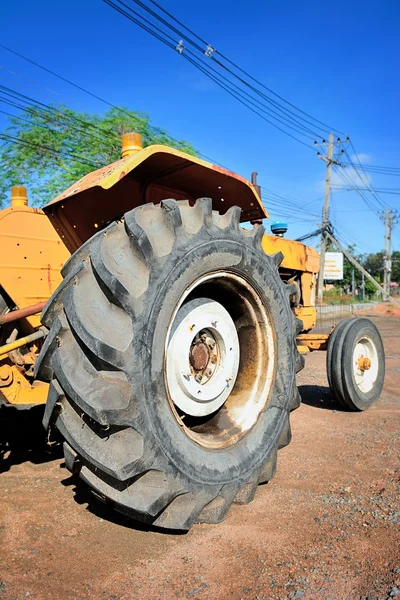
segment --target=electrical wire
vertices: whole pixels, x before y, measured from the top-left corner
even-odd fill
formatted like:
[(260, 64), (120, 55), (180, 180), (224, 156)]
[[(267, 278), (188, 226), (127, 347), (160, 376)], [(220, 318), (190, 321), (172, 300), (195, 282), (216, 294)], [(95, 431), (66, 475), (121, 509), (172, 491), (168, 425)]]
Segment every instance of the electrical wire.
[(368, 176), (365, 171), (357, 153), (353, 143), (350, 139), (350, 144), (352, 148), (358, 164), (362, 172), (362, 175), (357, 167), (355, 166), (353, 161), (346, 148), (345, 150), (345, 154), (352, 165), (359, 178), (363, 183), (382, 209), (386, 208), (386, 204), (379, 196), (371, 185)]
[[(75, 88), (92, 97), (121, 114), (126, 116), (132, 119), (132, 114), (120, 107), (119, 107), (105, 99), (57, 73), (51, 70), (37, 62), (18, 52), (0, 43), (0, 48), (1, 48), (17, 56), (23, 60), (50, 74), (58, 79), (67, 83)], [(182, 145), (183, 142), (174, 138), (168, 134), (163, 132), (160, 128), (147, 123), (146, 127), (156, 135), (162, 133), (167, 136), (170, 141), (179, 149)], [(201, 152), (197, 151), (197, 154), (213, 164), (224, 166)]]
[(99, 163), (95, 163), (87, 161), (83, 157), (67, 151), (63, 151), (55, 149), (46, 145), (41, 144), (37, 144), (33, 142), (27, 141), (17, 137), (2, 133), (0, 133), (0, 139), (3, 139), (5, 141), (11, 141), (15, 143), (24, 145), (43, 150), (50, 152), (57, 155), (64, 156), (70, 158), (75, 161), (98, 170), (102, 165)]
[(376, 207), (363, 193), (354, 183), (351, 179), (346, 172), (341, 171), (333, 164), (333, 169), (336, 174), (341, 178), (344, 183), (352, 187), (356, 186), (355, 187), (354, 192), (358, 193), (370, 210), (378, 215), (378, 210)]
[[(366, 164), (364, 164), (363, 167), (364, 171), (386, 175), (391, 175), (400, 176), (400, 168), (390, 167), (378, 166)], [(343, 166), (348, 167), (353, 166), (348, 162), (342, 162)]]
[[(193, 36), (196, 37), (205, 48), (200, 48), (203, 52), (208, 48), (213, 49), (210, 57), (212, 60), (216, 60), (213, 54), (218, 54), (226, 62), (232, 66), (237, 70), (260, 86), (268, 92), (298, 112), (306, 116), (316, 123), (322, 125), (325, 131), (328, 132), (333, 131), (345, 135), (344, 133), (336, 129), (317, 119), (290, 102), (269, 88), (261, 82), (218, 51), (192, 30), (190, 29), (175, 17), (154, 0), (148, 0), (154, 5), (176, 23), (182, 27)], [(138, 0), (134, 0), (136, 4), (139, 4), (149, 12), (149, 10), (143, 3)], [(158, 15), (157, 18), (161, 18)]]
[[(114, 136), (112, 130), (107, 130), (94, 124), (79, 118), (73, 115), (67, 115), (54, 107), (32, 98), (15, 90), (6, 86), (0, 85), (0, 101), (18, 108), (24, 110), (24, 106), (31, 108), (38, 109), (41, 115), (50, 115), (60, 117), (64, 122), (73, 123), (75, 128), (86, 135), (90, 135), (102, 139), (103, 134), (115, 137)], [(24, 104), (16, 105), (17, 102)]]
[[(307, 146), (315, 152), (315, 147), (300, 140), (291, 134), (260, 114), (257, 110), (262, 110), (270, 115), (272, 119), (276, 120), (286, 127), (293, 129), (300, 134), (305, 135), (304, 131), (311, 131), (291, 116), (289, 121), (286, 115), (284, 122), (283, 120), (276, 116), (276, 111), (271, 115), (272, 109), (267, 108), (258, 101), (242, 90), (234, 83), (219, 73), (202, 60), (199, 60), (193, 52), (189, 51), (180, 53), (184, 58), (223, 89), (229, 93), (253, 112), (262, 118), (270, 124), (298, 142)], [(137, 25), (176, 51), (177, 47), (172, 44), (172, 38), (153, 23), (135, 11), (122, 0), (117, 0), (119, 4), (112, 0), (102, 0), (108, 5)], [(264, 108), (256, 110), (253, 108), (256, 102)], [(249, 86), (244, 80), (240, 81), (257, 92), (253, 86)], [(160, 33), (166, 37), (160, 39)], [(220, 78), (224, 79), (225, 85), (224, 85)], [(236, 77), (238, 76), (227, 70)], [(246, 96), (245, 100), (242, 96)]]
[[(182, 38), (189, 42), (193, 46), (203, 55), (205, 54), (204, 49), (192, 40), (181, 31), (178, 30), (159, 15), (139, 0), (131, 0), (134, 2), (170, 29), (176, 33)], [(240, 80), (240, 82), (256, 93), (266, 101), (274, 106), (284, 114), (288, 118), (300, 125), (299, 116), (283, 107), (278, 103), (259, 91), (253, 86), (249, 86), (248, 82), (244, 81), (242, 78), (238, 78), (231, 70), (227, 71), (236, 78)], [(160, 31), (156, 26), (138, 13), (126, 5), (122, 0), (117, 0), (135, 14)], [(321, 133), (316, 133), (308, 128), (303, 128), (317, 137), (321, 137)], [(315, 124), (303, 118), (300, 118), (305, 122), (315, 127)], [(216, 73), (221, 77), (220, 73), (214, 69), (210, 69)], [(225, 69), (227, 68), (218, 61), (216, 62)], [(186, 49), (187, 52), (194, 56), (194, 53)], [(206, 46), (211, 48), (212, 47), (204, 42)], [(213, 54), (208, 57), (214, 59)], [(325, 135), (327, 130), (326, 129), (324, 135)], [(225, 76), (224, 79), (228, 79)], [(204, 64), (207, 64), (203, 61)]]

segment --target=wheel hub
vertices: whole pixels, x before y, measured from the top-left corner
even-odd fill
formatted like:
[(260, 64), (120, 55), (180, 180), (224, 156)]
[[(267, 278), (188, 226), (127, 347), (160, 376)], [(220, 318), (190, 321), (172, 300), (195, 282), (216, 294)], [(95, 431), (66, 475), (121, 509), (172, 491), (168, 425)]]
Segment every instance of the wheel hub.
[(364, 372), (365, 371), (369, 370), (371, 367), (371, 361), (369, 358), (362, 356), (358, 359), (358, 366), (360, 370)]
[(208, 299), (197, 299), (186, 303), (178, 312), (175, 321), (176, 325), (167, 347), (166, 360), (167, 381), (172, 401), (180, 409), (191, 416), (203, 416), (211, 414), (220, 408), (228, 397), (236, 380), (239, 368), (239, 341), (235, 325), (227, 310), (218, 302)]
[(353, 368), (354, 378), (357, 385), (361, 392), (366, 393), (371, 391), (375, 383), (378, 372), (378, 356), (376, 347), (372, 339), (367, 336), (364, 336), (357, 341), (353, 353)]
[(206, 367), (209, 361), (210, 357), (207, 346), (203, 342), (199, 341), (194, 341), (191, 346), (189, 359), (191, 365), (195, 371), (203, 371)]

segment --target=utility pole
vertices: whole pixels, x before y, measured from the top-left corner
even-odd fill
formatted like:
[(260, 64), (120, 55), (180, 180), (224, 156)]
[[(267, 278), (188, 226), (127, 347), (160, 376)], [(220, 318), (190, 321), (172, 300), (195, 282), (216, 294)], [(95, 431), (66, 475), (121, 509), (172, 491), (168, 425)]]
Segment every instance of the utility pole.
[[(329, 210), (331, 190), (331, 182), (332, 166), (333, 164), (341, 166), (341, 164), (334, 156), (334, 151), (335, 145), (341, 145), (348, 142), (348, 140), (344, 141), (339, 138), (334, 142), (334, 134), (330, 132), (327, 145), (327, 156), (320, 156), (320, 158), (326, 162), (326, 173), (325, 190), (324, 203), (322, 217), (321, 247), (320, 252), (320, 270), (318, 278), (318, 282), (317, 293), (319, 301), (322, 302), (323, 294), (324, 273), (325, 265), (325, 259), (327, 240), (326, 230), (329, 225)], [(325, 140), (322, 145), (326, 145)]]
[(383, 284), (384, 292), (384, 300), (387, 301), (389, 297), (390, 289), (389, 258), (389, 210), (386, 206), (385, 213), (385, 231), (384, 248), (385, 252), (384, 259), (384, 286)]
[[(343, 252), (343, 253), (349, 261), (352, 264), (362, 273), (363, 273), (368, 280), (371, 281), (378, 291), (383, 294), (383, 288), (364, 268), (340, 243), (327, 231), (327, 236), (333, 244), (337, 247), (339, 251)], [(397, 307), (400, 307), (400, 303), (390, 296), (389, 301)]]
[(400, 216), (398, 210), (394, 211), (386, 207), (385, 212), (381, 214), (381, 219), (384, 220), (385, 225), (384, 248), (384, 274), (383, 287), (384, 291), (383, 298), (385, 301), (389, 300), (390, 294), (391, 273), (392, 265), (392, 235), (394, 224), (399, 222), (399, 218)]
[(333, 133), (329, 133), (327, 160), (324, 205), (323, 209), (322, 222), (321, 244), (320, 257), (320, 270), (318, 280), (318, 297), (320, 301), (322, 301), (323, 291), (324, 273), (326, 246), (327, 246), (326, 228), (329, 223), (329, 210), (331, 186), (331, 177), (333, 153), (334, 146), (333, 139)]

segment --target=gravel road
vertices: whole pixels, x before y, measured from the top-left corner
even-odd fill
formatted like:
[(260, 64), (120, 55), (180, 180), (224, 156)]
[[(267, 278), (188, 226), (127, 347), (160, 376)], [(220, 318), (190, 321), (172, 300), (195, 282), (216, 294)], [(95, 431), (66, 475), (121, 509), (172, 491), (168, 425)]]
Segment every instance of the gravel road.
[(384, 338), (387, 363), (387, 373), (383, 397), (373, 408), (361, 414), (336, 411), (326, 382), (324, 353), (315, 353), (307, 357), (306, 368), (298, 377), (303, 404), (292, 416), (293, 442), (280, 452), (277, 475), (271, 483), (260, 487), (253, 502), (247, 506), (234, 506), (223, 523), (217, 526), (201, 525), (182, 535), (160, 533), (129, 521), (92, 500), (86, 488), (66, 471), (57, 445), (47, 448), (39, 425), (40, 411), (15, 417), (12, 411), (0, 411), (0, 439), (4, 440), (0, 446), (0, 537), (0, 600), (86, 600), (166, 600), (185, 599), (206, 600), (257, 600), (299, 598), (314, 600), (347, 600), (400, 598), (400, 459), (400, 316), (382, 315), (374, 318)]

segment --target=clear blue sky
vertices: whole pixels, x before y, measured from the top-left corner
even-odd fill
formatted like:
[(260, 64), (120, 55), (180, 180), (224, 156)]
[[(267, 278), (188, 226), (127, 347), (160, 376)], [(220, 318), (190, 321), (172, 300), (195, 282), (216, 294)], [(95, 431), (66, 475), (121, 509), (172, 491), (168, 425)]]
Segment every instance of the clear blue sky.
[[(3, 2), (0, 9), (0, 38), (3, 43), (114, 103), (148, 112), (154, 123), (166, 128), (173, 137), (186, 139), (202, 152), (245, 176), (257, 169), (261, 186), (297, 199), (311, 211), (321, 213), (325, 165), (314, 153), (273, 128), (236, 101), (174, 52), (114, 11), (100, 0), (73, 0), (61, 3), (48, 0), (21, 1), (17, 3)], [(400, 4), (391, 0), (339, 0), (334, 3), (291, 0), (279, 3), (256, 0), (234, 3), (229, 0), (160, 0), (161, 4), (220, 51), (288, 100), (325, 122), (350, 135), (358, 152), (373, 164), (399, 167), (399, 112)], [(347, 242), (356, 241), (359, 251), (377, 251), (383, 246), (383, 225), (356, 194), (342, 191), (333, 195), (332, 219)], [(105, 106), (1, 49), (0, 64), (57, 91), (63, 101), (80, 110), (104, 112)], [(0, 69), (0, 82), (47, 102), (57, 101), (57, 97), (39, 88), (35, 88)], [(316, 217), (310, 215), (310, 221), (289, 220), (289, 235), (294, 238), (315, 228)], [(371, 184), (381, 187), (400, 188), (400, 177), (373, 176)], [(381, 195), (393, 208), (400, 208), (400, 195)], [(400, 248), (400, 224), (394, 239), (395, 248)], [(269, 210), (273, 220), (280, 216), (277, 210)], [(6, 125), (0, 118), (0, 130)]]

